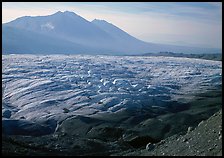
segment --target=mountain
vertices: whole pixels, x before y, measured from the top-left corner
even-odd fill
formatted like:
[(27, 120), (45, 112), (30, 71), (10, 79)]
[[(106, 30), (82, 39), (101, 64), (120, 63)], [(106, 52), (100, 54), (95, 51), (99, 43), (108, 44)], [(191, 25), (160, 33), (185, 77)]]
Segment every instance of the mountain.
[(99, 20), (95, 19), (91, 22), (107, 33), (112, 37), (115, 39), (114, 44), (115, 45), (114, 49), (118, 48), (117, 49), (116, 51), (128, 52), (134, 54), (135, 54), (138, 52), (147, 52), (151, 49), (153, 45), (140, 40), (130, 35), (124, 31), (110, 23), (109, 23), (104, 20)]
[(104, 20), (99, 20), (95, 19), (91, 22), (93, 23), (112, 36), (118, 41), (124, 45), (125, 45), (132, 50), (138, 51), (140, 48), (140, 50), (144, 50), (146, 52), (153, 52), (151, 53), (160, 52), (166, 52), (169, 50), (170, 52), (181, 53), (196, 53), (196, 54), (204, 52), (205, 53), (209, 53), (209, 52), (213, 53), (217, 52), (216, 53), (221, 52), (221, 50), (213, 48), (203, 48), (205, 49), (195, 47), (177, 46), (173, 45), (159, 44), (151, 43), (142, 41), (130, 35), (124, 31), (110, 23), (109, 23)]
[(33, 17), (29, 16), (20, 17), (10, 22), (3, 24), (2, 30), (3, 32), (2, 36), (3, 44), (3, 53), (43, 53), (49, 54), (53, 53), (72, 54), (101, 54), (124, 55), (128, 55), (148, 53), (155, 53), (163, 51), (167, 51), (179, 53), (214, 53), (221, 52), (221, 50), (209, 48), (209, 49), (168, 45), (149, 43), (142, 41), (130, 35), (126, 32), (117, 27), (112, 24), (105, 21), (96, 19), (91, 22), (88, 21), (73, 12), (66, 11), (62, 12), (59, 11), (54, 14), (46, 16), (37, 16)]
[(86, 20), (72, 12), (65, 11), (67, 12), (58, 12), (52, 15), (46, 16), (29, 17), (29, 16), (19, 18), (11, 22), (4, 24), (4, 25), (13, 27), (26, 30), (43, 34), (48, 36), (60, 38), (67, 41), (74, 42), (78, 44), (82, 44), (86, 45), (87, 44), (92, 46), (99, 45), (99, 43), (105, 42), (105, 38), (109, 43), (112, 39), (108, 34)]
[(91, 22), (94, 24), (104, 31), (110, 35), (117, 41), (122, 42), (122, 41), (125, 42), (134, 42), (139, 44), (144, 41), (141, 41), (130, 35), (124, 31), (110, 23), (109, 23), (104, 20), (99, 20), (95, 19)]
[(75, 52), (78, 53), (82, 53), (91, 50), (81, 45), (72, 43), (73, 42), (66, 41), (59, 38), (49, 36), (27, 30), (22, 29), (8, 26), (3, 26), (3, 32), (2, 37), (3, 35), (3, 42), (2, 40), (3, 46), (3, 53), (14, 53), (23, 54), (23, 53), (27, 54), (31, 53), (32, 54), (37, 54), (35, 53), (41, 54), (56, 53), (71, 54)]

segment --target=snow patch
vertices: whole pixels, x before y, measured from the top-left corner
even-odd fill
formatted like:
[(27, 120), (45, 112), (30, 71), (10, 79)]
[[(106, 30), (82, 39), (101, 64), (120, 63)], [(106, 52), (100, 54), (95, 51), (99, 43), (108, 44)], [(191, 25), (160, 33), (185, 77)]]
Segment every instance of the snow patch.
[(41, 25), (41, 29), (53, 30), (55, 28), (51, 22), (48, 22), (48, 23)]

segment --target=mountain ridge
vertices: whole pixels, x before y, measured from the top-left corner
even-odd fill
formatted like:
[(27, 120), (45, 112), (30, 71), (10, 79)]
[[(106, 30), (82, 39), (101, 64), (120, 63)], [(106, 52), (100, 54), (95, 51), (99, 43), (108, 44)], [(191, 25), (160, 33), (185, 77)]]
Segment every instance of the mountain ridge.
[[(68, 44), (61, 44), (61, 52), (66, 54), (68, 50), (67, 48), (71, 48), (72, 54), (79, 54), (83, 51), (83, 54), (100, 54), (123, 55), (136, 55), (146, 53), (157, 53), (163, 51), (170, 51), (178, 53), (196, 53), (200, 52), (205, 53), (214, 53), (221, 52), (221, 49), (206, 48), (202, 48), (179, 46), (168, 45), (145, 42), (134, 37), (118, 27), (104, 20), (99, 20), (95, 19), (91, 22), (87, 20), (73, 12), (69, 11), (65, 11), (63, 12), (59, 11), (53, 14), (45, 16), (28, 16), (20, 17), (10, 22), (3, 24), (3, 53), (18, 53), (17, 49), (6, 49), (9, 47), (13, 48), (18, 46), (20, 51), (22, 51), (24, 46), (35, 52), (35, 47), (31, 47), (37, 43), (41, 43), (34, 37), (30, 37), (29, 34), (34, 34), (29, 31), (44, 35), (42, 40), (48, 42), (44, 38), (48, 37), (57, 39), (64, 40), (62, 43), (68, 42)], [(5, 29), (7, 25), (14, 28), (14, 34), (17, 29), (23, 29), (23, 33), (18, 34), (20, 31), (17, 32), (17, 36), (25, 39), (26, 43), (23, 43), (23, 41), (19, 40), (20, 38), (13, 36), (13, 32), (10, 32), (10, 29)], [(48, 51), (47, 44), (42, 44), (40, 46), (44, 52), (51, 54), (52, 53)], [(53, 52), (59, 53), (56, 48), (54, 49), (52, 48)], [(52, 47), (55, 45), (60, 45), (60, 41), (56, 44), (53, 44)], [(10, 39), (15, 42), (9, 43)], [(33, 39), (30, 41), (26, 39)], [(41, 37), (38, 38), (42, 41)], [(76, 47), (72, 46), (75, 45)]]

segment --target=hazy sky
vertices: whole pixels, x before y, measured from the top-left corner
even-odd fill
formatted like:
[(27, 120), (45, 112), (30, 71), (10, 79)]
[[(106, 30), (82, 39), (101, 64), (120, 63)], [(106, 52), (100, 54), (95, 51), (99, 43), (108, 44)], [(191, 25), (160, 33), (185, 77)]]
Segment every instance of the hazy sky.
[(8, 22), (22, 16), (35, 16), (52, 14), (58, 11), (66, 11), (66, 10), (74, 12), (89, 21), (96, 19), (103, 19), (115, 25), (135, 37), (144, 41), (158, 43), (192, 46), (222, 48), (222, 2), (2, 2), (2, 23)]

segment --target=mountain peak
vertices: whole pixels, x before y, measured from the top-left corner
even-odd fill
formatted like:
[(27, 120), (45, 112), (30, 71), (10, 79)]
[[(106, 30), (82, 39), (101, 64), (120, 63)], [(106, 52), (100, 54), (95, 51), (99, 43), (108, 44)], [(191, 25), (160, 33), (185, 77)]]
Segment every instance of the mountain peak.
[(99, 19), (95, 19), (91, 22), (94, 23), (109, 23), (107, 21)]
[(57, 12), (53, 14), (62, 14), (62, 12), (60, 11)]
[(66, 11), (62, 12), (63, 11), (59, 11), (53, 14), (56, 15), (78, 15), (76, 14), (75, 13), (70, 11)]
[(63, 13), (69, 15), (78, 15), (73, 12), (69, 11), (64, 11)]

